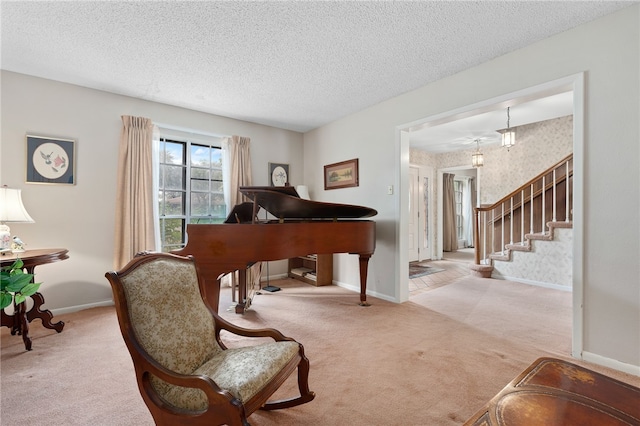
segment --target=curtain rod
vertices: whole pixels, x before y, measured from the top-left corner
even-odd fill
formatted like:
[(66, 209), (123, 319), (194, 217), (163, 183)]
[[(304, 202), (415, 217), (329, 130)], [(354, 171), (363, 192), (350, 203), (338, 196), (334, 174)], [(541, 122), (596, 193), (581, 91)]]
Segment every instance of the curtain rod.
[(170, 130), (178, 131), (191, 134), (198, 136), (206, 136), (219, 138), (230, 137), (230, 135), (217, 134), (188, 128), (167, 124), (157, 122), (153, 122), (156, 126), (163, 129)]

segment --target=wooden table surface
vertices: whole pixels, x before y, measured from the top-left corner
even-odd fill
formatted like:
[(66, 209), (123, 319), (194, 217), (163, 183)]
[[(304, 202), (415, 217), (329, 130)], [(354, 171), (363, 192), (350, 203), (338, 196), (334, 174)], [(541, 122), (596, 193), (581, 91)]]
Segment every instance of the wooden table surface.
[(628, 384), (569, 362), (552, 358), (539, 358), (464, 424), (468, 426), (541, 426), (566, 425), (597, 426), (640, 425), (640, 389)]
[(68, 258), (68, 250), (63, 248), (54, 248), (52, 249), (41, 249), (27, 250), (23, 252), (13, 253), (10, 252), (0, 255), (0, 266), (6, 266), (11, 264), (18, 258), (22, 259), (26, 269), (29, 265), (34, 267), (38, 265), (60, 261)]

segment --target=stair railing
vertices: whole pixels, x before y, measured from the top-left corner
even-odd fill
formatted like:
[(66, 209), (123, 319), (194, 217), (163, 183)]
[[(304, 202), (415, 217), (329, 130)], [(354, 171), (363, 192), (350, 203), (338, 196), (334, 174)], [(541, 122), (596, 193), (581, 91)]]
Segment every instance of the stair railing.
[(529, 244), (529, 238), (536, 235), (543, 236), (549, 232), (549, 227), (560, 220), (568, 224), (572, 222), (573, 180), (573, 155), (571, 154), (492, 205), (478, 207), (474, 208), (475, 219), (474, 228), (475, 265), (491, 265), (493, 259), (508, 260), (510, 250)]

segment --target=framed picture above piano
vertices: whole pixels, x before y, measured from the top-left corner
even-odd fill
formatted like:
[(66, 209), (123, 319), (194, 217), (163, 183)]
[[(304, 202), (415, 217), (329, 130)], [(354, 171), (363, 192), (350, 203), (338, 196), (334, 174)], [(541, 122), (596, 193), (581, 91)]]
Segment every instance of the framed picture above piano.
[(280, 163), (269, 163), (269, 180), (270, 186), (284, 186), (288, 185), (289, 181), (289, 165)]
[(359, 168), (358, 170), (359, 162), (357, 158), (355, 159), (349, 160), (324, 166), (324, 190), (359, 186)]

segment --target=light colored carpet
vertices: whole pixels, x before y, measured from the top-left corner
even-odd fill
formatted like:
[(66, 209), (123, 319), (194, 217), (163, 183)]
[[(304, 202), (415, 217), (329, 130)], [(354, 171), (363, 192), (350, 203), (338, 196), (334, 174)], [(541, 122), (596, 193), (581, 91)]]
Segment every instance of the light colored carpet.
[[(358, 294), (335, 286), (315, 287), (292, 280), (273, 281), (282, 291), (257, 295), (250, 310), (243, 316), (224, 310), (231, 304), (229, 290), (222, 291), (221, 314), (237, 324), (249, 327), (273, 327), (303, 343), (311, 364), (310, 387), (317, 395), (315, 401), (291, 409), (255, 413), (248, 418), (254, 426), (279, 425), (460, 425), (520, 372), (542, 355), (569, 358), (570, 342), (571, 294), (564, 292), (503, 281), (465, 277), (450, 284), (417, 296), (411, 302), (396, 304), (370, 297), (371, 307), (357, 306)], [(6, 426), (27, 425), (152, 425), (153, 421), (138, 393), (130, 358), (121, 337), (113, 308), (95, 308), (54, 318), (67, 322), (62, 334), (42, 328), (37, 320), (32, 325), (33, 351), (25, 352), (20, 337), (10, 335), (5, 327), (1, 334), (1, 424)], [(577, 363), (639, 386), (640, 378), (585, 363)], [(276, 396), (294, 395), (295, 377), (284, 384)]]
[(474, 261), (474, 248), (462, 248), (455, 251), (449, 252), (443, 252), (443, 259), (449, 260), (456, 261), (471, 263)]

